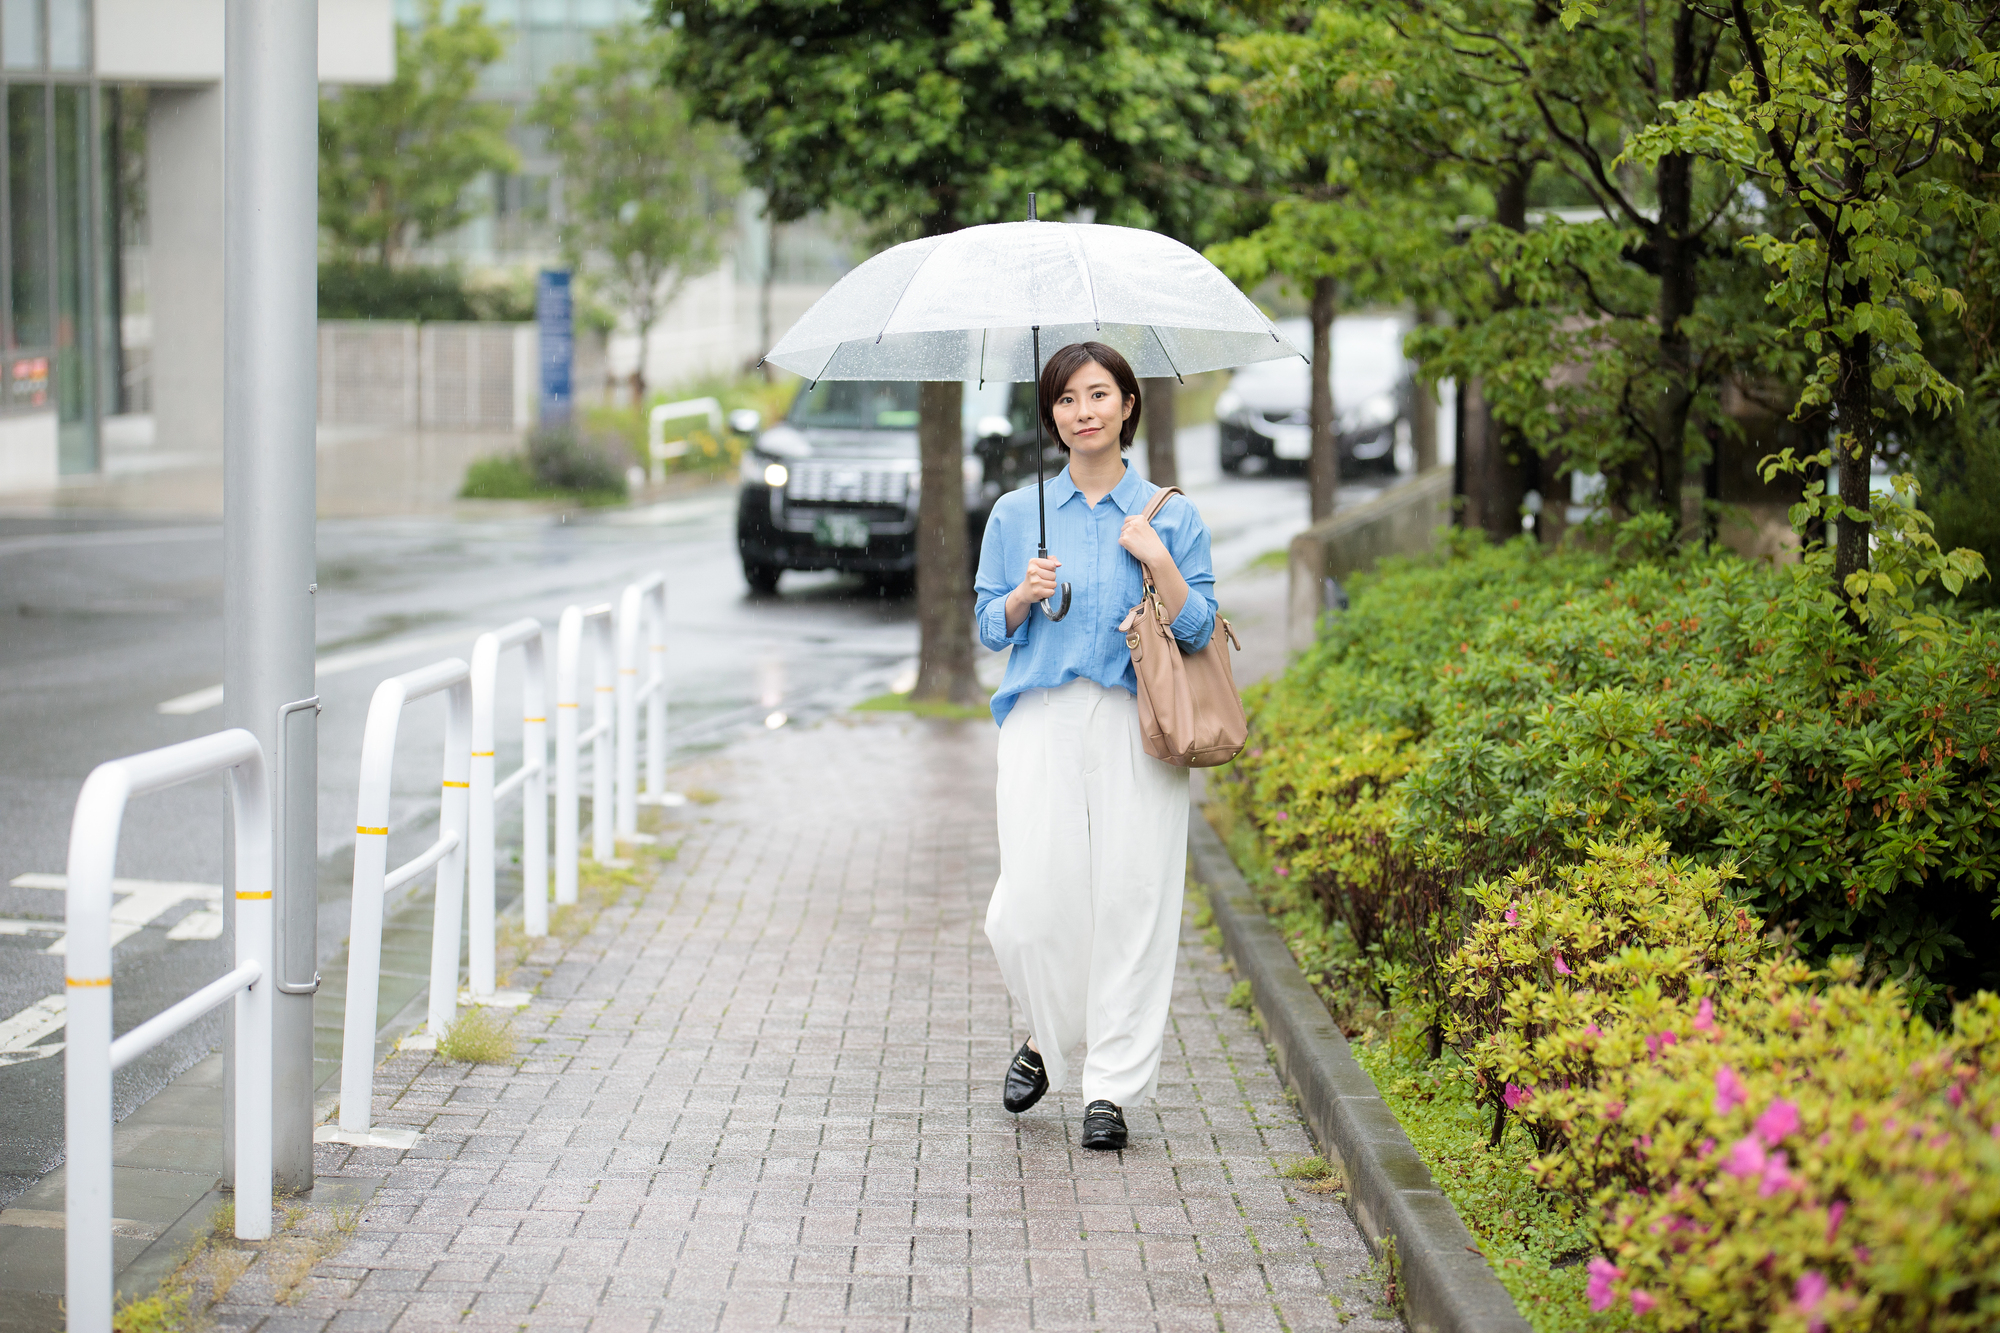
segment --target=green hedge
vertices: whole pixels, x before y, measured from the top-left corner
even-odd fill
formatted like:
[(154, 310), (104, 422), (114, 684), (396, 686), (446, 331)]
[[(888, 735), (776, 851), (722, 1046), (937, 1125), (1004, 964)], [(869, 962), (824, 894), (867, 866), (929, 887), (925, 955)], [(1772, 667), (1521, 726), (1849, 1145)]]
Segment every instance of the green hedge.
[(1395, 564), (1355, 583), (1351, 609), (1278, 681), (1251, 691), (1252, 739), (1220, 790), (1338, 919), (1348, 922), (1373, 978), (1442, 1013), (1441, 961), (1464, 933), (1465, 886), (1518, 869), (1580, 863), (1592, 841), (1656, 832), (1672, 854), (1736, 870), (1744, 903), (1770, 922), (1798, 929), (1809, 958), (1864, 952), (1906, 982), (1918, 1004), (1939, 1012), (1953, 996), (2000, 985), (2000, 617), (1933, 604), (1943, 629), (1902, 645), (1831, 616), (1816, 581), (1723, 554), (1628, 559), (1581, 552), (1545, 554), (1525, 540), (1497, 548), (1460, 540), (1433, 562)]
[(393, 268), (385, 265), (348, 260), (333, 260), (320, 263), (318, 277), (318, 314), (320, 319), (369, 319), (435, 321), (532, 321), (535, 316), (532, 278), (476, 283), (455, 267)]

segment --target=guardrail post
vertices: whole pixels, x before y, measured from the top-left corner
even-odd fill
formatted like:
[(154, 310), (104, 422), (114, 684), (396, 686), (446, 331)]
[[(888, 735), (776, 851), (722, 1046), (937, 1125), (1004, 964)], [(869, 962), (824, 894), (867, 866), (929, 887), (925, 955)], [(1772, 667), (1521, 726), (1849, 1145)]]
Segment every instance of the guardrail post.
[[(316, 1137), (366, 1145), (409, 1147), (417, 1138), (413, 1131), (373, 1131), (370, 1123), (379, 995), (381, 939), (386, 894), (436, 865), (440, 866), (434, 932), (431, 1015), (438, 1015), (438, 937), (447, 933), (447, 902), (449, 906), (450, 961), (444, 987), (455, 1010), (458, 904), (464, 893), (463, 861), (470, 762), (470, 713), (469, 668), (461, 659), (449, 659), (382, 682), (373, 695), (364, 732), (359, 781), (338, 1132)], [(430, 848), (391, 874), (387, 867), (391, 773), (401, 713), (406, 704), (440, 690), (449, 690), (440, 837)]]
[[(523, 791), (523, 836), (522, 867), (524, 927), (531, 938), (547, 935), (546, 787), (542, 633), (540, 623), (529, 617), (480, 636), (474, 647), (471, 668), (472, 723), (468, 871), (469, 937), (468, 988), (476, 999), (489, 999), (496, 994), (496, 904), (495, 900), (496, 810), (498, 799), (517, 786)], [(495, 785), (497, 663), (500, 653), (516, 645), (523, 649), (522, 714), (522, 766), (503, 783)]]
[[(576, 904), (579, 859), (580, 749), (585, 743), (593, 746), (593, 857), (603, 862), (612, 859), (612, 755), (613, 699), (616, 679), (611, 640), (612, 606), (603, 604), (587, 608), (572, 605), (564, 609), (557, 628), (556, 705), (555, 901), (560, 905)], [(584, 627), (592, 630), (594, 700), (592, 726), (586, 731), (580, 729), (581, 656)]]
[[(271, 802), (262, 746), (254, 734), (239, 728), (99, 765), (84, 783), (73, 817), (66, 878), (66, 973), (65, 1126), (68, 1179), (65, 1204), (66, 1312), (71, 1333), (111, 1333), (113, 1311), (112, 1226), (112, 1073), (233, 996), (238, 1053), (233, 1108), (236, 1236), (251, 1241), (271, 1235), (272, 1159), (272, 1008), (273, 980)], [(131, 797), (227, 770), (234, 834), (235, 964), (232, 971), (139, 1025), (113, 1042), (110, 918), (120, 827)]]
[[(439, 842), (451, 841), (438, 864), (435, 887), (430, 995), (428, 1010), (428, 1036), (440, 1040), (456, 1016), (458, 993), (458, 962), (466, 892), (466, 865), (468, 832), (471, 711), (468, 670), (460, 664), (461, 677), (448, 687)], [(487, 965), (491, 966), (490, 940)]]
[[(665, 760), (665, 576), (657, 572), (625, 588), (620, 598), (617, 628), (617, 838), (630, 842), (652, 840), (638, 833), (637, 812), (639, 804), (638, 757), (639, 704), (646, 705), (646, 791), (651, 803), (662, 803)], [(641, 667), (640, 642), (643, 633), (646, 645), (645, 665)]]

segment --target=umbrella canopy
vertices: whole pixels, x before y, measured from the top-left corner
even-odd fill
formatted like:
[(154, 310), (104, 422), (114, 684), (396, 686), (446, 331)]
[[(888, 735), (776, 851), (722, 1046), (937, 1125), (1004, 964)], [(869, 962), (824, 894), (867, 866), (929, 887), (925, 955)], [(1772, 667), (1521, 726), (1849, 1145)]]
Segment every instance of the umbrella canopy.
[(765, 359), (809, 379), (1030, 382), (1039, 377), (1032, 332), (1039, 325), (1041, 348), (1094, 339), (1116, 348), (1142, 377), (1177, 376), (1299, 354), (1266, 316), (1209, 261), (1178, 241), (1149, 231), (1108, 225), (1026, 221), (984, 225), (913, 241), (876, 255), (842, 278), (795, 324)]

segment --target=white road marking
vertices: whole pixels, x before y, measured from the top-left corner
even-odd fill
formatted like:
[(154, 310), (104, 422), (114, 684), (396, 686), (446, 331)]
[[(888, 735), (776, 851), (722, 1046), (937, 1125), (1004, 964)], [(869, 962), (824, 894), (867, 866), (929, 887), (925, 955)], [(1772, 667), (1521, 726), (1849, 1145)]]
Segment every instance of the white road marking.
[[(461, 629), (355, 649), (319, 658), (315, 666), (316, 679), (374, 665), (453, 644), (465, 644), (475, 636), (472, 631)], [(168, 715), (192, 715), (220, 706), (224, 700), (224, 686), (214, 685), (163, 701), (155, 707), (157, 712)]]
[[(170, 938), (187, 939), (219, 937), (222, 886), (207, 883), (114, 878), (111, 887), (116, 898), (110, 912), (110, 942), (113, 947), (131, 937), (169, 909), (191, 899), (215, 905), (216, 932), (205, 935), (193, 932), (207, 928), (203, 925), (190, 927), (188, 934), (170, 934)], [(67, 889), (66, 875), (30, 871), (9, 881), (12, 887), (62, 891)], [(42, 951), (50, 955), (66, 955), (66, 933)]]
[[(66, 1214), (56, 1211), (19, 1208), (0, 1209), (0, 1226), (12, 1226), (66, 1230)], [(155, 1239), (161, 1234), (160, 1227), (128, 1219), (113, 1218), (111, 1230), (114, 1235), (143, 1239)]]
[(45, 998), (0, 1022), (0, 1067), (39, 1059), (59, 1053), (65, 1046), (61, 1041), (43, 1047), (34, 1044), (63, 1028), (65, 1023), (66, 996), (58, 993)]
[(31, 934), (48, 934), (59, 935), (63, 933), (65, 928), (61, 922), (14, 919), (0, 919), (0, 936), (25, 936)]

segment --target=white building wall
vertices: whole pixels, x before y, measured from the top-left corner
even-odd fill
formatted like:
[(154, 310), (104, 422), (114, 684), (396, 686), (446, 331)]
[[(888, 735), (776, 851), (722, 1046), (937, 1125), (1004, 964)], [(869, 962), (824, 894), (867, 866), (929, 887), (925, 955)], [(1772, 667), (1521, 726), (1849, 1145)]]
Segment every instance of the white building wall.
[(59, 483), (58, 420), (54, 412), (0, 417), (0, 493), (54, 490)]
[[(101, 79), (149, 84), (208, 83), (222, 79), (225, 53), (224, 0), (95, 0), (96, 72)], [(384, 84), (394, 77), (394, 29), (392, 0), (318, 0), (318, 64), (321, 83), (348, 84)]]

